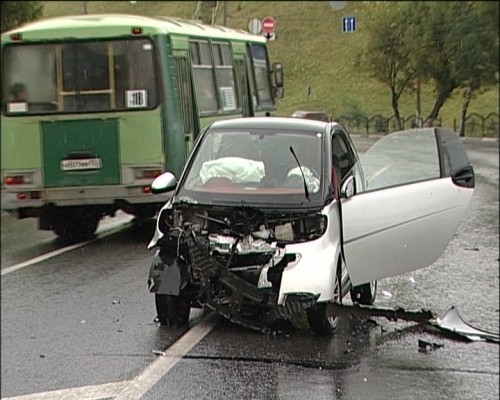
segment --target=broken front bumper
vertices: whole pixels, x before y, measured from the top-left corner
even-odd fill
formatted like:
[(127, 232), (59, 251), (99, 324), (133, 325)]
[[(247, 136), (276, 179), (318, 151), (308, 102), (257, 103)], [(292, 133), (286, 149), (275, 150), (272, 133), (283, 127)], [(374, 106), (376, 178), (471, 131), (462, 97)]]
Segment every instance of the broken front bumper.
[(241, 325), (254, 329), (267, 330), (277, 319), (288, 319), (299, 312), (313, 306), (319, 298), (319, 294), (309, 293), (298, 293), (289, 295), (279, 304), (276, 292), (260, 289), (231, 271), (224, 265), (209, 254), (192, 236), (187, 241), (191, 263), (193, 280), (200, 286), (200, 303), (209, 309), (217, 312), (226, 318)]

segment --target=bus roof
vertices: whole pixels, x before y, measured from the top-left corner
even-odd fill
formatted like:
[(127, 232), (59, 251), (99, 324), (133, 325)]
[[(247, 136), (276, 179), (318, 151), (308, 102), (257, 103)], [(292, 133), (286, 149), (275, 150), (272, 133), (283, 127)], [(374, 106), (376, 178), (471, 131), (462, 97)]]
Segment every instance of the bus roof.
[(22, 40), (44, 40), (71, 39), (95, 37), (130, 36), (132, 28), (141, 27), (143, 34), (176, 34), (226, 39), (230, 39), (265, 43), (266, 39), (262, 36), (251, 34), (245, 31), (221, 26), (204, 24), (200, 21), (183, 19), (172, 17), (154, 17), (125, 14), (88, 14), (84, 15), (65, 16), (39, 20), (1, 34), (3, 42), (12, 42), (11, 34), (21, 34)]

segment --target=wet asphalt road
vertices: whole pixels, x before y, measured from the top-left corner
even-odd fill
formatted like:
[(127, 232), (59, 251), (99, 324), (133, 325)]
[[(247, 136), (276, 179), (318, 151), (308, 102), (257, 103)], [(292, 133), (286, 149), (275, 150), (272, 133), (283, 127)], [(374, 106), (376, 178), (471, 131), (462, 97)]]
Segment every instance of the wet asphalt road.
[[(185, 332), (155, 325), (154, 297), (147, 293), (146, 282), (152, 252), (145, 249), (153, 231), (153, 221), (137, 226), (121, 215), (104, 222), (97, 240), (76, 249), (2, 275), (1, 290), (1, 398), (40, 393), (24, 399), (50, 398), (41, 392), (66, 389), (65, 397), (60, 393), (51, 397), (62, 399), (115, 399), (156, 361), (167, 358), (153, 354), (152, 350), (166, 350)], [(424, 330), (412, 323), (378, 318), (343, 319), (336, 335), (328, 338), (314, 336), (300, 317), (287, 332), (271, 336), (250, 331), (216, 319), (215, 327), (146, 392), (142, 399), (499, 399), (499, 345), (485, 342), (464, 343)], [(457, 233), (441, 258), (431, 266), (415, 272), (379, 282), (377, 304), (384, 307), (427, 308), (441, 316), (452, 306), (457, 306), (463, 318), (477, 327), (497, 332), (499, 328), (499, 183), (498, 142), (467, 141), (466, 146), (476, 172), (476, 190), (471, 204)], [(50, 233), (37, 231), (35, 220), (18, 221), (2, 214), (2, 270), (67, 245)], [(417, 348), (419, 339), (444, 346), (433, 351), (422, 352)], [(374, 138), (354, 137), (361, 152), (374, 142)], [(193, 311), (192, 327), (204, 316)], [(114, 233), (103, 237), (109, 227)], [(88, 387), (79, 393), (73, 388)], [(127, 224), (122, 229), (115, 227), (121, 223)]]

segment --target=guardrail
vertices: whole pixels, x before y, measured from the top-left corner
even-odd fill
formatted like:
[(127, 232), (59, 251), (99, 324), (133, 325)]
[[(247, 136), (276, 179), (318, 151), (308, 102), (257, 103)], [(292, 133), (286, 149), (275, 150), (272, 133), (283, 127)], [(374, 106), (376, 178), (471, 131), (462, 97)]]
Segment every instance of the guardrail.
[[(370, 117), (360, 116), (352, 116), (340, 115), (332, 119), (338, 122), (346, 127), (351, 134), (360, 134), (364, 135), (375, 134), (386, 134), (397, 130), (395, 117), (385, 117), (379, 113)], [(500, 129), (499, 124), (499, 113), (493, 113), (483, 116), (477, 113), (470, 113), (465, 120), (465, 137), (487, 137), (498, 138)], [(407, 129), (416, 127), (416, 116), (402, 117), (402, 129)], [(454, 132), (458, 132), (460, 125), (460, 121), (454, 118), (453, 125)], [(438, 117), (433, 126), (442, 126), (442, 119)]]

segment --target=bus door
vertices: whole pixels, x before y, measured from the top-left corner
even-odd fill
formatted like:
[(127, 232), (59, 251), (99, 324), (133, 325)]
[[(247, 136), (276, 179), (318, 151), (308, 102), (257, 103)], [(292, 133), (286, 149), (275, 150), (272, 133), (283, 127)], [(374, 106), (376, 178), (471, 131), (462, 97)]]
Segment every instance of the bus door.
[(247, 54), (243, 54), (242, 57), (234, 58), (235, 70), (235, 77), (238, 85), (240, 97), (240, 103), (242, 111), (243, 116), (245, 117), (254, 116), (250, 95), (249, 80), (251, 74), (248, 73), (248, 66), (250, 63)]
[(245, 83), (245, 87), (248, 92), (246, 96), (248, 100), (248, 108), (250, 113), (249, 116), (254, 116), (254, 111), (257, 106), (257, 95), (256, 90), (255, 79), (253, 71), (253, 67), (251, 46), (247, 44), (246, 65), (246, 74), (248, 78)]
[(252, 103), (253, 113), (259, 110), (273, 110), (275, 106), (274, 99), (272, 92), (272, 86), (269, 61), (268, 56), (267, 49), (264, 44), (256, 43), (247, 45), (247, 71), (249, 75), (250, 92), (250, 96)]
[(195, 105), (191, 74), (187, 55), (184, 57), (176, 57), (177, 76), (180, 100), (180, 105), (182, 113), (184, 131), (186, 160), (192, 149), (196, 137), (199, 130), (198, 121), (196, 117), (197, 111)]

